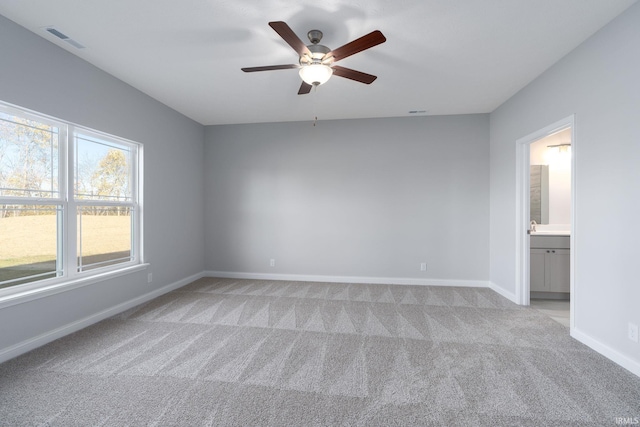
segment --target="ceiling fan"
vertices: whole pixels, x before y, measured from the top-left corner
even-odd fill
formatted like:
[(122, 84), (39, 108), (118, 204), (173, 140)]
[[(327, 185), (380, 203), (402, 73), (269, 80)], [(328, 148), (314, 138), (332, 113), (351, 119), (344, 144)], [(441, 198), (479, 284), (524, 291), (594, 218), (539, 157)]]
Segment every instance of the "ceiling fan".
[(298, 92), (299, 95), (308, 94), (313, 87), (325, 83), (333, 75), (368, 84), (372, 83), (378, 76), (335, 65), (334, 63), (355, 54), (385, 42), (386, 38), (380, 31), (376, 30), (333, 50), (319, 43), (324, 35), (320, 30), (310, 30), (307, 35), (312, 44), (306, 45), (283, 20), (268, 23), (296, 52), (299, 56), (299, 64), (289, 64), (242, 68), (243, 72), (250, 72), (292, 69), (299, 69), (299, 74), (303, 81)]

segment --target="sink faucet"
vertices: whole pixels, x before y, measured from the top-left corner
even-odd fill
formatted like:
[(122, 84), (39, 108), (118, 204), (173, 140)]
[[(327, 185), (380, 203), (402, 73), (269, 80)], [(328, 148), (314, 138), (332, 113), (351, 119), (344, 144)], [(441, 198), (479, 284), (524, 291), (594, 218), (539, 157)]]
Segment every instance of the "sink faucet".
[(536, 231), (536, 228), (537, 224), (535, 220), (531, 220), (530, 225), (530, 230), (534, 232)]

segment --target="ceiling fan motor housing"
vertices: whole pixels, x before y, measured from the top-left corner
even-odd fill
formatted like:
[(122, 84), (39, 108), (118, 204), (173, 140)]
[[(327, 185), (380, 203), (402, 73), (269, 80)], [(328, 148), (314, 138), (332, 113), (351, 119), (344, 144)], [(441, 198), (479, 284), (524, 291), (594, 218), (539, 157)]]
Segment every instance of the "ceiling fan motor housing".
[(301, 66), (316, 64), (320, 64), (329, 65), (333, 61), (329, 58), (323, 61), (324, 56), (332, 50), (323, 45), (316, 44), (312, 44), (307, 46), (307, 47), (311, 53), (311, 56), (305, 55), (301, 56), (299, 62)]

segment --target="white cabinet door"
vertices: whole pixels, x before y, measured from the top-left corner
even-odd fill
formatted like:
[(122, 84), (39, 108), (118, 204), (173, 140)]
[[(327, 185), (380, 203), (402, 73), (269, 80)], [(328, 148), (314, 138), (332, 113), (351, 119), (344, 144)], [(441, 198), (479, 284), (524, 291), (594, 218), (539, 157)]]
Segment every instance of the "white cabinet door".
[(546, 284), (545, 265), (545, 261), (547, 254), (547, 249), (531, 249), (530, 252), (531, 255), (530, 260), (530, 290), (536, 292), (548, 292), (549, 290)]
[(570, 249), (553, 249), (548, 251), (545, 258), (545, 281), (549, 292), (570, 292)]

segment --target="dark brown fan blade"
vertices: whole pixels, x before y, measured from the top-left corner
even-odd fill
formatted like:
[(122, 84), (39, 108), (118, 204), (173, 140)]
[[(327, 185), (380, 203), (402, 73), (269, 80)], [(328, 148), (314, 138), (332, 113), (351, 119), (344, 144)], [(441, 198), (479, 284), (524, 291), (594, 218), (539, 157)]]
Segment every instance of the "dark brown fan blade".
[(333, 65), (333, 73), (334, 75), (349, 79), (363, 83), (370, 84), (377, 79), (377, 76), (372, 75), (351, 69)]
[(267, 71), (274, 70), (293, 69), (300, 68), (300, 66), (296, 64), (286, 64), (284, 65), (277, 65), (267, 66), (251, 67), (241, 68), (242, 71), (247, 72)]
[(335, 62), (357, 53), (375, 46), (379, 44), (383, 43), (387, 40), (380, 31), (376, 30), (351, 42), (344, 45), (326, 54), (325, 58), (333, 57)]
[(309, 94), (313, 86), (303, 81), (298, 92), (298, 95)]
[(285, 22), (281, 21), (276, 21), (272, 22), (269, 22), (269, 27), (270, 26), (297, 52), (299, 56), (311, 55), (311, 53), (305, 44), (293, 31)]

